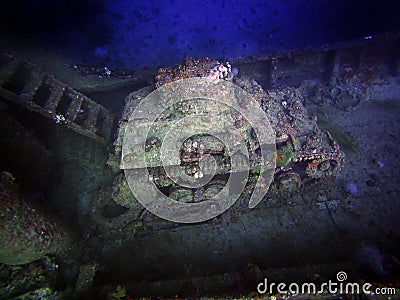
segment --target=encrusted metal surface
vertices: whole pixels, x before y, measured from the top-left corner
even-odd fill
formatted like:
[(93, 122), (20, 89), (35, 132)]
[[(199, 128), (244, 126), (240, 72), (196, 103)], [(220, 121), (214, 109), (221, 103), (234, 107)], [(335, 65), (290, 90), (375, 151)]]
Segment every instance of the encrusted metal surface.
[[(130, 167), (148, 167), (150, 181), (154, 182), (164, 194), (177, 201), (189, 203), (195, 203), (208, 200), (221, 191), (231, 172), (231, 163), (227, 147), (216, 136), (220, 135), (234, 144), (244, 141), (249, 154), (250, 173), (246, 189), (251, 196), (262, 167), (258, 162), (260, 147), (257, 135), (249, 122), (238, 111), (218, 101), (195, 99), (190, 101), (182, 101), (170, 106), (151, 124), (141, 122), (134, 124), (137, 134), (151, 128), (143, 154), (140, 154), (142, 145), (132, 145), (131, 153), (136, 153), (129, 163)], [(188, 78), (205, 78), (210, 81), (223, 79), (231, 82), (246, 92), (257, 101), (259, 107), (268, 118), (274, 132), (276, 152), (273, 160), (276, 166), (273, 182), (269, 189), (270, 193), (278, 192), (282, 195), (289, 195), (324, 178), (337, 176), (344, 164), (344, 154), (330, 133), (319, 130), (315, 118), (310, 117), (304, 106), (306, 100), (300, 89), (289, 87), (265, 91), (255, 80), (236, 76), (239, 70), (233, 70), (228, 62), (223, 63), (207, 58), (202, 60), (187, 58), (182, 65), (158, 70), (156, 87), (163, 87), (176, 80)], [(208, 175), (203, 172), (206, 156), (214, 157), (215, 171), (214, 178), (207, 184), (201, 187), (191, 188), (181, 186), (171, 179), (171, 168), (167, 172), (160, 160), (160, 149), (165, 138), (169, 139), (170, 129), (181, 119), (194, 112), (206, 115), (223, 116), (223, 120), (216, 125), (210, 121), (204, 129), (205, 134), (195, 134), (183, 140), (178, 156), (175, 155), (167, 165), (173, 165), (183, 170), (186, 175), (197, 180)], [(125, 130), (131, 126), (129, 118), (138, 103), (153, 91), (155, 87), (148, 87), (132, 93), (128, 96), (119, 128), (119, 134), (115, 144), (115, 152), (110, 156), (109, 163), (118, 173), (121, 163), (122, 142)], [(138, 203), (134, 196), (129, 194), (129, 189), (125, 180), (117, 176), (114, 191), (124, 191), (124, 197), (112, 197), (117, 204), (127, 207), (137, 207)], [(239, 140), (228, 130), (233, 127), (241, 132)], [(184, 126), (189, 132), (192, 124), (188, 123)], [(184, 133), (174, 132), (174, 135), (184, 135)], [(257, 124), (257, 128), (263, 128), (263, 124)], [(245, 101), (238, 105), (246, 106)]]

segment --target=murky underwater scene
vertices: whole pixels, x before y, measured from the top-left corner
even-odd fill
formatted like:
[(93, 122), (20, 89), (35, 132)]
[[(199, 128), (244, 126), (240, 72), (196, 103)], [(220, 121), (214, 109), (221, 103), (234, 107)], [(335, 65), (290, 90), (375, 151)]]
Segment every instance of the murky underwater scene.
[(372, 1), (187, 0), (151, 1), (121, 0), (23, 1), (4, 1), (0, 10), (0, 299), (385, 299), (400, 299), (400, 35), (399, 2), (394, 0)]

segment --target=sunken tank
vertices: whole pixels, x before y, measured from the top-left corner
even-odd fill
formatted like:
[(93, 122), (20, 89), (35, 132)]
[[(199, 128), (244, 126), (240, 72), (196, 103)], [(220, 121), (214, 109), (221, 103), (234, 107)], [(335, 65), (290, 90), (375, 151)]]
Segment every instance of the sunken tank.
[[(108, 162), (118, 174), (113, 185), (112, 198), (116, 203), (129, 209), (126, 213), (118, 217), (118, 221), (106, 220), (107, 225), (120, 227), (139, 215), (143, 208), (133, 195), (130, 188), (129, 175), (127, 181), (120, 169), (146, 167), (148, 172), (144, 181), (151, 181), (166, 196), (174, 201), (186, 203), (197, 203), (209, 200), (222, 191), (234, 173), (242, 173), (245, 184), (240, 194), (249, 201), (249, 207), (254, 207), (261, 199), (252, 202), (251, 198), (264, 171), (265, 177), (264, 184), (259, 185), (263, 193), (289, 195), (323, 179), (336, 176), (343, 166), (345, 157), (339, 146), (330, 133), (319, 129), (316, 118), (311, 118), (303, 104), (305, 100), (299, 90), (289, 87), (265, 91), (256, 81), (238, 76), (239, 70), (232, 68), (229, 62), (220, 62), (210, 58), (200, 59), (187, 58), (181, 65), (157, 70), (156, 84), (133, 92), (125, 99), (125, 105), (119, 125), (118, 136), (114, 144), (115, 148)], [(179, 101), (171, 105), (165, 105), (166, 109), (154, 119), (154, 122), (133, 120), (132, 116), (140, 102), (156, 90), (162, 90), (157, 97), (168, 98), (168, 91), (173, 90), (172, 83), (191, 79), (203, 79), (208, 82), (217, 82), (222, 85), (220, 89), (224, 89), (224, 83), (228, 82), (244, 93), (236, 92), (237, 106), (244, 107), (248, 105), (246, 97), (251, 97), (255, 102), (258, 110), (262, 112), (266, 118), (255, 122), (251, 115), (244, 116), (235, 105), (228, 105), (223, 101), (201, 98)], [(167, 159), (167, 165), (161, 163), (162, 144), (171, 140), (180, 135), (179, 142), (180, 146), (173, 154), (174, 158)], [(223, 121), (213, 121), (206, 119), (203, 130), (198, 131), (190, 129), (197, 122), (190, 121), (185, 123), (185, 118), (194, 114), (206, 117), (216, 115), (223, 116)], [(206, 178), (204, 185), (189, 186), (174, 179), (174, 167), (182, 170), (187, 180), (200, 180)], [(235, 159), (236, 168), (232, 167), (231, 151), (224, 141), (235, 147), (239, 144), (247, 149), (247, 155), (243, 154), (243, 159)], [(131, 139), (127, 151), (126, 136), (139, 135), (144, 131), (148, 132), (143, 149)], [(260, 134), (268, 136), (266, 157), (261, 152)], [(174, 122), (183, 122), (184, 131), (174, 130)], [(231, 135), (231, 129), (235, 129), (239, 136)], [(213, 169), (213, 174), (208, 174), (206, 170)], [(144, 185), (136, 188), (147, 189)], [(197, 89), (189, 86), (184, 89)]]

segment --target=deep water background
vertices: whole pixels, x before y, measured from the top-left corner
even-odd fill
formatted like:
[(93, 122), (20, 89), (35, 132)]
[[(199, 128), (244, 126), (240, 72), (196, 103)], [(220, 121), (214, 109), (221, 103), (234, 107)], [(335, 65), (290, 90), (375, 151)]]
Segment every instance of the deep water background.
[(12, 1), (2, 1), (0, 11), (1, 30), (16, 38), (32, 38), (78, 62), (95, 63), (116, 67), (137, 68), (147, 66), (171, 65), (180, 62), (185, 56), (222, 58), (229, 59), (274, 50), (285, 50), (318, 45), (386, 32), (398, 31), (400, 27), (400, 1), (394, 0), (267, 0), (263, 1), (259, 0), (158, 0), (140, 1), (118, 0), (26, 0)]

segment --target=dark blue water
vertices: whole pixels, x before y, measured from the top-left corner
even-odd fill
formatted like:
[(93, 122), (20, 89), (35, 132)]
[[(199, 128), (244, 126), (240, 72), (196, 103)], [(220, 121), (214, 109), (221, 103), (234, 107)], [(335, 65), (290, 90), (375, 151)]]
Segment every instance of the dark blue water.
[(2, 3), (0, 16), (3, 28), (15, 35), (28, 34), (50, 47), (54, 48), (75, 60), (85, 62), (132, 68), (148, 66), (170, 65), (180, 62), (185, 56), (223, 58), (231, 59), (239, 56), (255, 54), (271, 50), (291, 49), (323, 44), (400, 29), (400, 19), (398, 15), (400, 8), (400, 1), (392, 0), (375, 1), (371, 0), (311, 0), (307, 1), (291, 0), (250, 0), (173, 0), (165, 1), (93, 0), (21, 1)]

